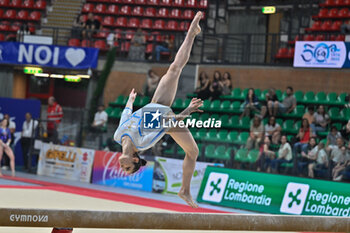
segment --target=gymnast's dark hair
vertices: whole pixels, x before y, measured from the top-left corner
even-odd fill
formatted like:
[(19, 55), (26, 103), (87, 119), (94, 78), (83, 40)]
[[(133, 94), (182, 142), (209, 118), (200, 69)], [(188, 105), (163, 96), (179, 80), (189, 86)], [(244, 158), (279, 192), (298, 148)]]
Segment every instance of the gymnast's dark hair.
[(132, 163), (134, 164), (134, 168), (132, 172), (133, 173), (137, 172), (141, 167), (146, 165), (147, 163), (147, 161), (141, 158), (140, 157), (136, 151), (133, 156), (138, 158), (140, 160), (137, 162)]

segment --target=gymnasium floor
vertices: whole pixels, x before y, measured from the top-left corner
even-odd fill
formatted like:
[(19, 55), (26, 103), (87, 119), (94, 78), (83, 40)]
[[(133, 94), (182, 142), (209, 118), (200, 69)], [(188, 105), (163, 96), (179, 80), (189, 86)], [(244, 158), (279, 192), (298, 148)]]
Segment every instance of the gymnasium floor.
[[(16, 173), (17, 177), (13, 178), (6, 176), (0, 180), (0, 208), (29, 208), (62, 209), (96, 210), (109, 211), (121, 211), (164, 212), (200, 212), (215, 213), (232, 212), (247, 213), (249, 212), (200, 204), (201, 209), (193, 209), (188, 206), (183, 204), (182, 200), (173, 195), (166, 195), (108, 187), (90, 184), (85, 184), (52, 178), (22, 173)], [(164, 230), (136, 230), (132, 229), (128, 230), (104, 229), (74, 229), (73, 233), (100, 233), (123, 232), (133, 233), (150, 232), (164, 232)], [(51, 228), (8, 228), (0, 227), (0, 233), (51, 233)], [(203, 231), (165, 231), (170, 233), (175, 232), (189, 232), (194, 233)]]

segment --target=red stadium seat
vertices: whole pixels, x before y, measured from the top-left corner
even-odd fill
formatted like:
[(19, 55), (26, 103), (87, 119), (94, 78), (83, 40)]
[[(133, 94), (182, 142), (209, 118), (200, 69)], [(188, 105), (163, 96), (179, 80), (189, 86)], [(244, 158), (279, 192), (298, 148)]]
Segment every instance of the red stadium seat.
[(86, 14), (81, 16), (83, 17), (82, 18), (83, 22), (86, 22), (88, 18), (88, 15)]
[(278, 58), (287, 58), (288, 54), (288, 49), (286, 48), (280, 48), (277, 53), (275, 57)]
[(3, 7), (8, 7), (9, 5), (9, 0), (0, 0), (0, 6)]
[(160, 8), (157, 13), (156, 16), (162, 18), (167, 18), (169, 14), (169, 12), (167, 8)]
[(187, 0), (186, 3), (186, 7), (194, 8), (198, 7), (196, 5), (196, 0)]
[(156, 13), (156, 12), (155, 8), (149, 7), (147, 8), (146, 8), (144, 12), (144, 16), (149, 17), (155, 17)]
[(315, 39), (315, 41), (325, 41), (325, 35), (317, 35)]
[(105, 40), (99, 40), (95, 41), (95, 42), (93, 47), (96, 48), (100, 49), (101, 50), (107, 50), (107, 46)]
[(185, 5), (184, 4), (184, 0), (173, 0), (173, 6), (176, 7), (184, 7)]
[(84, 39), (83, 41), (82, 39), (81, 46), (84, 47), (91, 47), (91, 43), (92, 44), (90, 40), (88, 40)]
[(188, 31), (190, 24), (189, 22), (183, 21), (179, 24), (179, 26), (178, 30), (183, 31)]
[(193, 19), (194, 17), (194, 12), (191, 10), (185, 10), (183, 13), (182, 18), (185, 19)]
[(107, 14), (111, 14), (114, 15), (118, 14), (118, 11), (119, 9), (117, 5), (109, 5), (108, 9), (106, 11)]
[(159, 5), (159, 0), (148, 0), (147, 3), (148, 5), (152, 5), (157, 6)]
[(293, 58), (294, 56), (295, 48), (293, 47), (294, 48), (290, 48), (288, 49), (287, 58)]
[(8, 10), (4, 13), (3, 18), (6, 19), (15, 19), (16, 17), (16, 11), (14, 10)]
[(346, 6), (350, 6), (350, 0), (344, 0), (344, 5)]
[(130, 42), (123, 42), (121, 45), (121, 51), (124, 52), (128, 52), (130, 48)]
[(336, 39), (336, 35), (330, 35), (330, 39), (328, 40), (332, 41), (335, 41)]
[(322, 10), (321, 8), (318, 14), (319, 19), (320, 18), (324, 18), (328, 17), (328, 9), (327, 8), (323, 8)]
[(327, 20), (326, 22), (325, 20), (321, 26), (321, 30), (326, 31), (327, 31), (331, 30), (332, 22)]
[(349, 16), (349, 11), (350, 13), (349, 8), (341, 8), (343, 9), (339, 10), (338, 15), (339, 18), (348, 18)]
[(122, 0), (112, 0), (109, 2), (114, 3), (122, 3)]
[(180, 18), (181, 16), (181, 11), (178, 9), (172, 9), (169, 16), (171, 18)]
[(315, 40), (315, 36), (313, 35), (307, 35), (304, 37), (304, 41), (314, 41)]
[(0, 34), (0, 41), (4, 41), (5, 39), (5, 35), (4, 34)]
[(4, 17), (3, 16), (4, 10), (0, 8), (0, 18)]
[(41, 17), (41, 13), (37, 11), (32, 11), (34, 12), (31, 12), (28, 18), (30, 20), (35, 21), (39, 21)]
[(147, 44), (145, 53), (148, 54), (152, 54), (153, 52), (154, 44)]
[(339, 6), (344, 6), (345, 3), (344, 0), (335, 0), (334, 5)]
[(345, 41), (345, 35), (339, 35), (334, 39), (337, 41)]
[(131, 7), (127, 5), (125, 5), (121, 7), (119, 13), (121, 15), (131, 15)]
[(135, 4), (140, 5), (146, 5), (147, 4), (147, 0), (135, 0)]
[(103, 39), (107, 38), (107, 37), (109, 33), (110, 32), (106, 29), (104, 28), (100, 28), (102, 29), (100, 30), (92, 37), (97, 38), (103, 38)]
[(99, 21), (101, 23), (103, 21), (102, 16), (96, 15), (95, 14), (94, 19)]
[(133, 37), (135, 33), (135, 31), (133, 30), (128, 30), (126, 31), (125, 32), (125, 39), (127, 40), (131, 40)]
[(93, 12), (94, 8), (94, 5), (90, 3), (86, 3), (83, 5), (82, 12), (85, 13)]
[(22, 5), (22, 8), (34, 8), (34, 1), (32, 0), (25, 0)]
[(200, 0), (198, 4), (198, 8), (207, 8), (208, 6), (208, 0)]
[(115, 22), (115, 26), (120, 27), (126, 27), (127, 23), (127, 19), (124, 17), (120, 17), (118, 18), (117, 18)]
[(159, 5), (162, 6), (166, 6), (170, 7), (172, 5), (172, 1), (170, 0), (160, 0), (160, 1)]
[(115, 39), (121, 39), (122, 37), (122, 30), (120, 29), (115, 29), (114, 31), (115, 35)]
[(23, 7), (22, 6), (22, 1), (20, 0), (11, 0), (10, 5), (10, 7), (19, 8)]
[(79, 39), (71, 38), (73, 39), (69, 39), (68, 44), (68, 46), (72, 46), (76, 47), (80, 46), (80, 40)]
[(139, 19), (135, 18), (130, 18), (128, 22), (127, 26), (133, 28), (138, 28), (140, 24), (140, 23)]
[(338, 16), (338, 9), (334, 8), (330, 10), (329, 9), (328, 16), (328, 17), (333, 18), (339, 17)]
[(21, 23), (19, 22), (16, 22), (12, 23), (9, 30), (14, 32), (18, 32), (16, 31), (20, 30), (21, 26)]
[(165, 24), (164, 20), (157, 20), (154, 22), (153, 29), (157, 29), (162, 30), (165, 28)]
[(322, 6), (326, 6), (326, 7), (335, 5), (334, 1), (335, 3), (335, 0), (327, 0), (322, 4), (319, 5)]
[(148, 19), (143, 19), (140, 26), (142, 28), (151, 29), (152, 27), (152, 20)]
[(123, 3), (128, 4), (134, 4), (134, 0), (123, 0)]
[(46, 9), (46, 1), (44, 0), (39, 0), (35, 2), (34, 7), (36, 9), (42, 10)]
[(2, 21), (0, 24), (0, 31), (9, 31), (10, 23), (7, 21)]
[(103, 18), (102, 24), (103, 26), (107, 26), (109, 27), (114, 26), (114, 17), (110, 16), (107, 16)]
[(331, 30), (334, 31), (340, 31), (341, 25), (342, 25), (342, 21), (334, 21), (331, 27)]
[(178, 30), (178, 22), (173, 20), (169, 21), (168, 21), (166, 29), (169, 30), (175, 31)]
[(313, 31), (317, 31), (321, 30), (321, 25), (322, 25), (320, 21), (315, 21), (312, 26), (311, 29)]
[(142, 16), (143, 14), (143, 7), (139, 6), (137, 6), (133, 8), (132, 13), (133, 16)]
[(95, 7), (94, 11), (92, 12), (100, 14), (105, 14), (106, 12), (106, 5), (102, 4), (97, 4)]
[(29, 14), (28, 11), (24, 10), (22, 10), (18, 12), (17, 15), (17, 19), (20, 20), (27, 20)]
[(36, 25), (33, 23), (30, 22), (26, 25), (28, 25), (30, 33), (34, 34), (36, 29)]

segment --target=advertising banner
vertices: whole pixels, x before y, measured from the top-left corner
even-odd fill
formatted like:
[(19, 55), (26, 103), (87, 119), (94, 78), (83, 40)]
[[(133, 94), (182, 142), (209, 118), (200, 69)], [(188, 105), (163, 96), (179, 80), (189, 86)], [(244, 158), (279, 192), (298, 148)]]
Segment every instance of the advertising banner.
[[(156, 163), (154, 171), (153, 190), (155, 192), (168, 193), (177, 194), (180, 190), (182, 182), (182, 168), (183, 160), (179, 159), (166, 158), (160, 157), (155, 157)], [(202, 162), (197, 161), (194, 173), (191, 182), (191, 193), (194, 197), (197, 195), (207, 166), (223, 166), (223, 164), (218, 164)]]
[(0, 42), (0, 64), (11, 64), (34, 65), (58, 68), (75, 69), (83, 69), (96, 68), (98, 59), (98, 49), (92, 48), (82, 48), (63, 46), (32, 44), (13, 42)]
[(85, 182), (90, 182), (91, 175), (94, 158), (95, 150), (74, 147), (70, 147), (57, 145), (46, 143), (42, 143), (42, 147), (40, 153), (37, 172), (38, 175), (42, 175), (71, 180)]
[(119, 163), (118, 159), (121, 155), (121, 152), (117, 152), (95, 151), (95, 158), (93, 168), (92, 183), (116, 187), (120, 187), (139, 190), (147, 191), (151, 192), (152, 188), (153, 172), (154, 162), (147, 159), (147, 166), (141, 167), (139, 171), (131, 175), (126, 175), (122, 170)]
[(296, 41), (295, 47), (294, 60), (294, 67), (304, 67), (327, 68), (350, 68), (350, 43), (338, 41)]
[(207, 167), (197, 199), (198, 202), (203, 202), (223, 206), (267, 213), (278, 214), (311, 215), (340, 216), (350, 217), (350, 184), (295, 177), (254, 172), (215, 167)]

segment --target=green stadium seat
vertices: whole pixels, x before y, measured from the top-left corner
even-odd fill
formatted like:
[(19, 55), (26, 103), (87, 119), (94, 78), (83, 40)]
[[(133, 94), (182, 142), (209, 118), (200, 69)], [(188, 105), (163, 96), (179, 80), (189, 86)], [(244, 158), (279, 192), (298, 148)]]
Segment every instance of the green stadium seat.
[(173, 102), (172, 107), (172, 109), (176, 110), (184, 108), (183, 107), (183, 100), (181, 99), (177, 99)]
[(241, 145), (245, 145), (249, 136), (249, 132), (241, 132), (238, 137), (236, 141), (233, 143)]
[(208, 111), (210, 109), (211, 101), (209, 100), (204, 100), (203, 102), (203, 106), (199, 109), (205, 110), (203, 111)]
[(219, 112), (228, 112), (230, 108), (231, 102), (228, 100), (226, 100), (222, 102), (221, 103), (220, 107)]
[(188, 99), (189, 97), (190, 99), (193, 98), (197, 97), (197, 93), (190, 93), (186, 95)]
[(114, 110), (112, 112), (110, 117), (115, 119), (119, 119), (121, 117), (122, 109), (118, 108), (114, 108)]
[(315, 97), (315, 101), (314, 103), (318, 105), (323, 104), (327, 104), (327, 94), (326, 96), (325, 92), (318, 92)]
[(200, 128), (202, 129), (198, 129), (195, 134), (194, 137), (195, 140), (200, 140), (200, 141), (205, 139), (206, 135), (206, 133), (207, 133), (205, 128)]
[(343, 120), (344, 117), (340, 114), (340, 111), (338, 107), (331, 107), (328, 112), (329, 116), (330, 116), (331, 120), (335, 121), (339, 121)]
[(283, 124), (283, 119), (278, 118), (276, 119), (276, 123), (278, 123), (282, 128)]
[(240, 99), (241, 97), (241, 89), (240, 88), (236, 88), (232, 90), (232, 98), (235, 99)]
[(217, 133), (216, 138), (216, 142), (221, 143), (225, 143), (228, 137), (228, 131), (226, 130), (221, 130)]
[(289, 117), (302, 118), (303, 114), (304, 116), (305, 110), (305, 106), (303, 105), (297, 105), (295, 109), (294, 109), (292, 113), (287, 114), (283, 114), (284, 117)]
[(221, 119), (220, 118), (219, 114), (213, 114), (209, 116), (211, 117), (210, 118), (217, 120)]
[(164, 149), (164, 154), (169, 155), (174, 155), (175, 153), (175, 148), (176, 147), (172, 146), (170, 147), (165, 150)]
[(327, 97), (327, 101), (329, 105), (336, 105), (337, 103), (337, 94), (334, 92), (330, 92), (332, 93), (328, 93)]
[(184, 109), (188, 107), (191, 101), (191, 99), (185, 99), (183, 102), (182, 109)]
[(240, 101), (241, 100), (245, 100), (247, 95), (249, 91), (249, 88), (244, 89), (241, 93)]
[(211, 158), (215, 156), (214, 153), (215, 155), (215, 146), (212, 144), (210, 144), (206, 146), (205, 149), (204, 157), (207, 158)]
[(197, 112), (191, 114), (192, 117), (191, 118), (195, 119), (199, 119), (201, 114)]
[(338, 97), (338, 104), (340, 105), (344, 105), (346, 103), (345, 98), (348, 94), (346, 93), (341, 93)]
[(107, 112), (108, 117), (111, 117), (111, 115), (113, 111), (114, 108), (110, 107), (107, 107), (105, 110), (106, 114)]
[(250, 123), (251, 119), (248, 117), (242, 117), (244, 118), (240, 119), (239, 124), (239, 129), (246, 129), (244, 130), (250, 129)]
[(293, 139), (294, 135), (287, 135), (287, 141), (290, 143)]
[(217, 130), (213, 129), (210, 129), (206, 134), (205, 141), (212, 142), (216, 142), (217, 140), (217, 132), (218, 134)]
[(278, 100), (282, 101), (283, 100), (282, 95), (283, 94), (281, 90), (276, 90), (275, 92), (278, 99)]
[(342, 115), (344, 116), (344, 120), (346, 121), (350, 120), (350, 108), (346, 108), (342, 109)]
[(240, 121), (239, 116), (235, 115), (237, 116), (232, 116), (229, 121), (230, 123), (229, 127), (227, 128), (233, 128), (238, 129), (240, 126)]
[(209, 118), (209, 114), (207, 113), (203, 113), (205, 114), (201, 114), (199, 118), (201, 121), (204, 121), (208, 119)]
[(238, 138), (238, 132), (236, 131), (230, 131), (228, 134), (226, 139), (225, 140), (226, 143), (231, 143), (231, 144), (235, 142)]
[(261, 89), (257, 89), (259, 88), (255, 89), (254, 88), (254, 92), (257, 98), (258, 96), (258, 99), (261, 95)]
[(219, 160), (223, 160), (226, 161), (231, 159), (231, 156), (229, 150), (227, 150), (225, 146), (221, 145), (222, 146), (217, 147), (215, 151), (214, 158)]
[(141, 107), (141, 97), (140, 96), (136, 96), (135, 100), (133, 104), (133, 106), (137, 107)]
[(214, 112), (218, 112), (220, 109), (220, 104), (221, 104), (220, 100), (215, 100), (211, 102), (209, 110)]
[(302, 103), (303, 102), (303, 98), (304, 94), (302, 91), (296, 91), (294, 94), (294, 95), (296, 99), (297, 103)]
[(227, 112), (234, 113), (240, 113), (241, 111), (241, 102), (237, 101), (234, 101), (231, 105), (229, 111)]
[(239, 149), (237, 152), (236, 152), (234, 157), (234, 161), (240, 162), (244, 162), (248, 161), (248, 150), (244, 148)]
[(140, 104), (142, 107), (148, 104), (149, 102), (150, 104), (150, 98), (147, 96), (145, 96), (141, 98)]
[(115, 101), (114, 103), (118, 106), (121, 106), (126, 104), (128, 97), (122, 95), (118, 96), (118, 97)]
[(257, 161), (259, 154), (259, 150), (250, 150), (247, 156), (247, 161), (250, 163), (255, 163)]
[(285, 121), (284, 122), (282, 126), (282, 132), (287, 133), (293, 134), (295, 133), (294, 124), (294, 120), (288, 119)]
[(267, 89), (263, 91), (262, 91), (259, 97), (259, 101), (263, 101), (266, 100), (266, 94), (267, 94), (269, 90)]
[(229, 115), (220, 115), (220, 118), (219, 119), (222, 123), (222, 128), (228, 128), (229, 125), (230, 127), (231, 123), (229, 121)]
[(305, 103), (314, 103), (315, 99), (315, 97), (314, 92), (310, 91), (308, 92), (306, 92), (304, 96), (303, 101)]
[(342, 126), (342, 124), (340, 123), (333, 123), (332, 126), (334, 126), (339, 130), (337, 131), (341, 130)]

